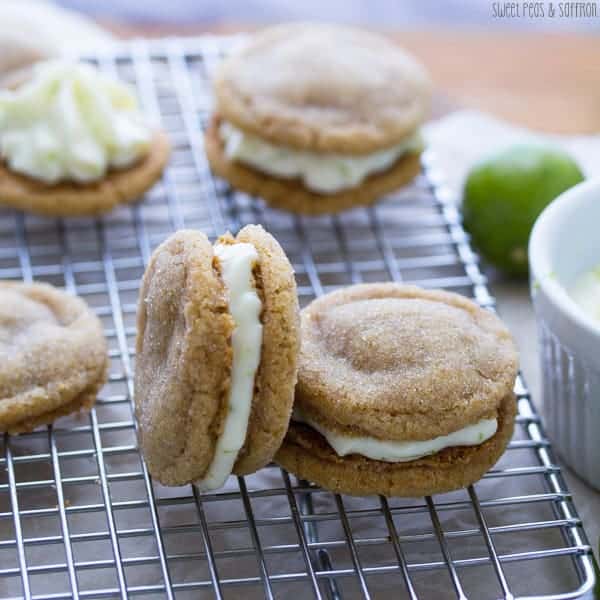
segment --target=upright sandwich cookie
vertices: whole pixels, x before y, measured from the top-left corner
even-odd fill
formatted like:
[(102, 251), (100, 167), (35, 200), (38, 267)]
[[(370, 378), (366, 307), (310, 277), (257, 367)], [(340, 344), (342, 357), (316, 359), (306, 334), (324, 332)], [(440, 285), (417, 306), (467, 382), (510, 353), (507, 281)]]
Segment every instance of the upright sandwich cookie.
[(231, 473), (248, 474), (263, 466), (272, 459), (284, 436), (289, 422), (297, 373), (297, 359), (299, 344), (299, 314), (293, 270), (283, 251), (274, 238), (259, 226), (246, 226), (235, 238), (227, 233), (212, 246), (204, 234), (193, 231), (178, 231), (154, 251), (143, 279), (139, 302), (135, 386), (135, 400), (141, 448), (151, 474), (167, 486), (196, 482), (205, 490), (219, 488)]
[(302, 311), (302, 343), (295, 406), (290, 429), (275, 459), (290, 472), (335, 491), (356, 495), (420, 496), (449, 491), (475, 482), (500, 458), (512, 434), (516, 405), (513, 386), (517, 371), (517, 356), (510, 334), (496, 316), (457, 294), (394, 284), (366, 284), (343, 289), (317, 299)]
[(430, 97), (430, 82), (423, 68), (409, 55), (385, 37), (346, 27), (312, 23), (275, 26), (257, 34), (245, 48), (224, 62), (215, 78), (216, 112), (205, 137), (206, 152), (213, 170), (241, 190), (261, 196), (272, 205), (293, 211), (311, 214), (335, 212), (357, 205), (367, 204), (412, 180), (419, 170), (419, 155), (423, 146), (418, 129), (427, 115)]

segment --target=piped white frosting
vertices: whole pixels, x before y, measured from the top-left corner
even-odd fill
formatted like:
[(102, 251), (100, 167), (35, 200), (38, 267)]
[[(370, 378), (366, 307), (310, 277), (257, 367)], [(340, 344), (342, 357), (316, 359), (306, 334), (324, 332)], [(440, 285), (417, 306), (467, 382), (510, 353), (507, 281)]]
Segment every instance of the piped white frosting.
[(110, 168), (122, 168), (130, 166), (150, 151), (152, 133), (139, 109), (135, 95), (126, 84), (106, 76), (91, 65), (63, 60), (53, 60), (35, 64), (30, 79), (16, 89), (0, 91), (0, 155), (12, 170), (49, 184), (61, 181), (91, 182), (103, 178)]
[(254, 391), (255, 376), (260, 363), (262, 340), (262, 325), (260, 319), (262, 304), (254, 285), (253, 268), (260, 258), (254, 246), (248, 243), (237, 243), (233, 244), (215, 244), (214, 253), (220, 262), (221, 273), (228, 295), (229, 311), (236, 325), (232, 335), (232, 365), (230, 386), (227, 399), (228, 407), (222, 432), (217, 441), (213, 460), (202, 480), (196, 483), (200, 490), (207, 491), (221, 487), (231, 473), (239, 452), (243, 445), (246, 437)]
[(306, 424), (320, 433), (339, 456), (358, 454), (374, 460), (389, 462), (406, 462), (434, 454), (446, 448), (456, 446), (475, 446), (484, 442), (496, 433), (498, 424), (496, 419), (485, 419), (449, 434), (424, 441), (405, 441), (381, 440), (376, 438), (364, 436), (352, 436), (335, 432), (322, 426), (295, 407), (293, 413), (292, 420)]
[(421, 149), (423, 144), (420, 134), (415, 134), (407, 138), (397, 145), (365, 155), (347, 155), (332, 153), (316, 153), (275, 145), (259, 137), (240, 130), (228, 122), (223, 122), (220, 127), (220, 135), (224, 145), (226, 157), (230, 160), (237, 160), (265, 173), (282, 178), (300, 178), (307, 188), (318, 193), (333, 193), (358, 186), (368, 175), (386, 170), (404, 154)]

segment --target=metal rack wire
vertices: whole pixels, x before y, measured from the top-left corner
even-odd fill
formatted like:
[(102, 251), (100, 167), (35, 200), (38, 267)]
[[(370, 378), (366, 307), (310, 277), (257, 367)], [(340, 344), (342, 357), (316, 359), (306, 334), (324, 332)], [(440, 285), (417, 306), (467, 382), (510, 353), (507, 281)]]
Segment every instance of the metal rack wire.
[[(414, 185), (384, 200), (374, 208), (353, 210), (335, 217), (303, 218), (265, 208), (261, 202), (235, 192), (211, 176), (203, 151), (202, 129), (207, 123), (211, 106), (209, 79), (216, 62), (237, 39), (208, 37), (194, 40), (140, 41), (117, 46), (92, 59), (135, 85), (146, 111), (168, 131), (175, 151), (164, 177), (140, 204), (122, 207), (100, 219), (51, 220), (0, 210), (0, 278), (47, 281), (84, 297), (102, 319), (110, 345), (111, 376), (90, 415), (63, 418), (51, 427), (18, 437), (4, 436), (0, 448), (0, 596), (4, 598), (125, 598), (130, 596), (177, 598), (281, 598), (293, 593), (304, 599), (520, 597), (575, 598), (593, 586), (591, 552), (571, 498), (522, 379), (517, 382), (519, 409), (515, 437), (503, 459), (482, 481), (464, 491), (424, 499), (348, 498), (327, 493), (272, 466), (249, 478), (231, 478), (225, 490), (203, 495), (194, 487), (166, 489), (152, 482), (138, 452), (131, 405), (136, 303), (139, 280), (153, 248), (178, 227), (200, 228), (212, 237), (250, 222), (262, 222), (282, 243), (295, 267), (302, 305), (334, 287), (362, 281), (396, 280), (459, 291), (490, 308), (494, 304), (459, 221), (457, 211), (440, 184), (430, 159), (424, 161), (424, 173)], [(544, 585), (532, 588), (531, 570), (546, 573)]]

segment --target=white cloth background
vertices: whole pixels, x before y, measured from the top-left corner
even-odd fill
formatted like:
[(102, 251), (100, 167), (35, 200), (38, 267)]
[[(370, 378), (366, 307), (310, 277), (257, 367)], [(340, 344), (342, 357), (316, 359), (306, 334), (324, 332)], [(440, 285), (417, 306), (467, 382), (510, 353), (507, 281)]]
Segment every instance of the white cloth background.
[(600, 135), (578, 136), (548, 135), (512, 125), (485, 113), (473, 110), (461, 110), (453, 113), (439, 120), (430, 122), (425, 128), (425, 136), (428, 146), (434, 153), (446, 183), (452, 190), (458, 199), (460, 199), (463, 183), (470, 168), (481, 159), (514, 143), (529, 142), (551, 143), (569, 152), (581, 167), (586, 177), (600, 176)]

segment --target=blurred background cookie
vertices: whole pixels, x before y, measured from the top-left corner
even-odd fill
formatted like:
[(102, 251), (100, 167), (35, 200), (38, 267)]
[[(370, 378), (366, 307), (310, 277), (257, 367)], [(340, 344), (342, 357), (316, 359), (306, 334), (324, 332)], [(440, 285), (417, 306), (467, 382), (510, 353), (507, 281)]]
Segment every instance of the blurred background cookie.
[(53, 58), (75, 50), (89, 50), (110, 42), (113, 38), (111, 34), (84, 16), (44, 0), (3, 0), (0, 4), (0, 84), (13, 82), (16, 71), (25, 69), (37, 61)]
[(302, 311), (302, 345), (294, 411), (288, 434), (275, 459), (289, 471), (333, 491), (357, 495), (422, 496), (459, 489), (479, 479), (501, 456), (512, 434), (516, 405), (513, 388), (517, 370), (517, 354), (509, 332), (496, 316), (457, 294), (389, 283), (356, 285), (320, 297)]
[(267, 464), (276, 452), (288, 427), (296, 380), (299, 343), (299, 321), (296, 288), (292, 267), (277, 241), (261, 227), (252, 225), (244, 227), (237, 236), (225, 235), (213, 246), (202, 232), (182, 230), (170, 237), (155, 251), (144, 276), (139, 303), (135, 382), (135, 399), (141, 448), (151, 474), (165, 485), (181, 485), (196, 481), (202, 490), (220, 488), (231, 473), (248, 474)]
[(205, 136), (206, 152), (213, 170), (241, 190), (261, 196), (272, 205), (297, 212), (312, 214), (335, 212), (357, 205), (367, 204), (412, 180), (419, 170), (419, 156), (423, 145), (418, 131), (429, 110), (430, 83), (424, 68), (407, 53), (385, 37), (347, 27), (312, 23), (275, 26), (255, 35), (246, 47), (225, 61), (217, 74), (214, 82), (216, 99), (215, 116)]
[(0, 203), (30, 212), (58, 216), (94, 215), (106, 212), (118, 204), (136, 200), (159, 179), (169, 157), (170, 149), (165, 133), (151, 128), (141, 111), (134, 93), (127, 85), (107, 76), (91, 65), (62, 60), (35, 63), (28, 79), (13, 89), (0, 91)]
[(46, 284), (36, 283), (31, 284), (0, 282), (0, 431), (14, 433), (29, 432), (38, 426), (51, 423), (58, 417), (90, 407), (94, 404), (97, 392), (106, 381), (108, 364), (107, 347), (100, 321), (82, 300)]

